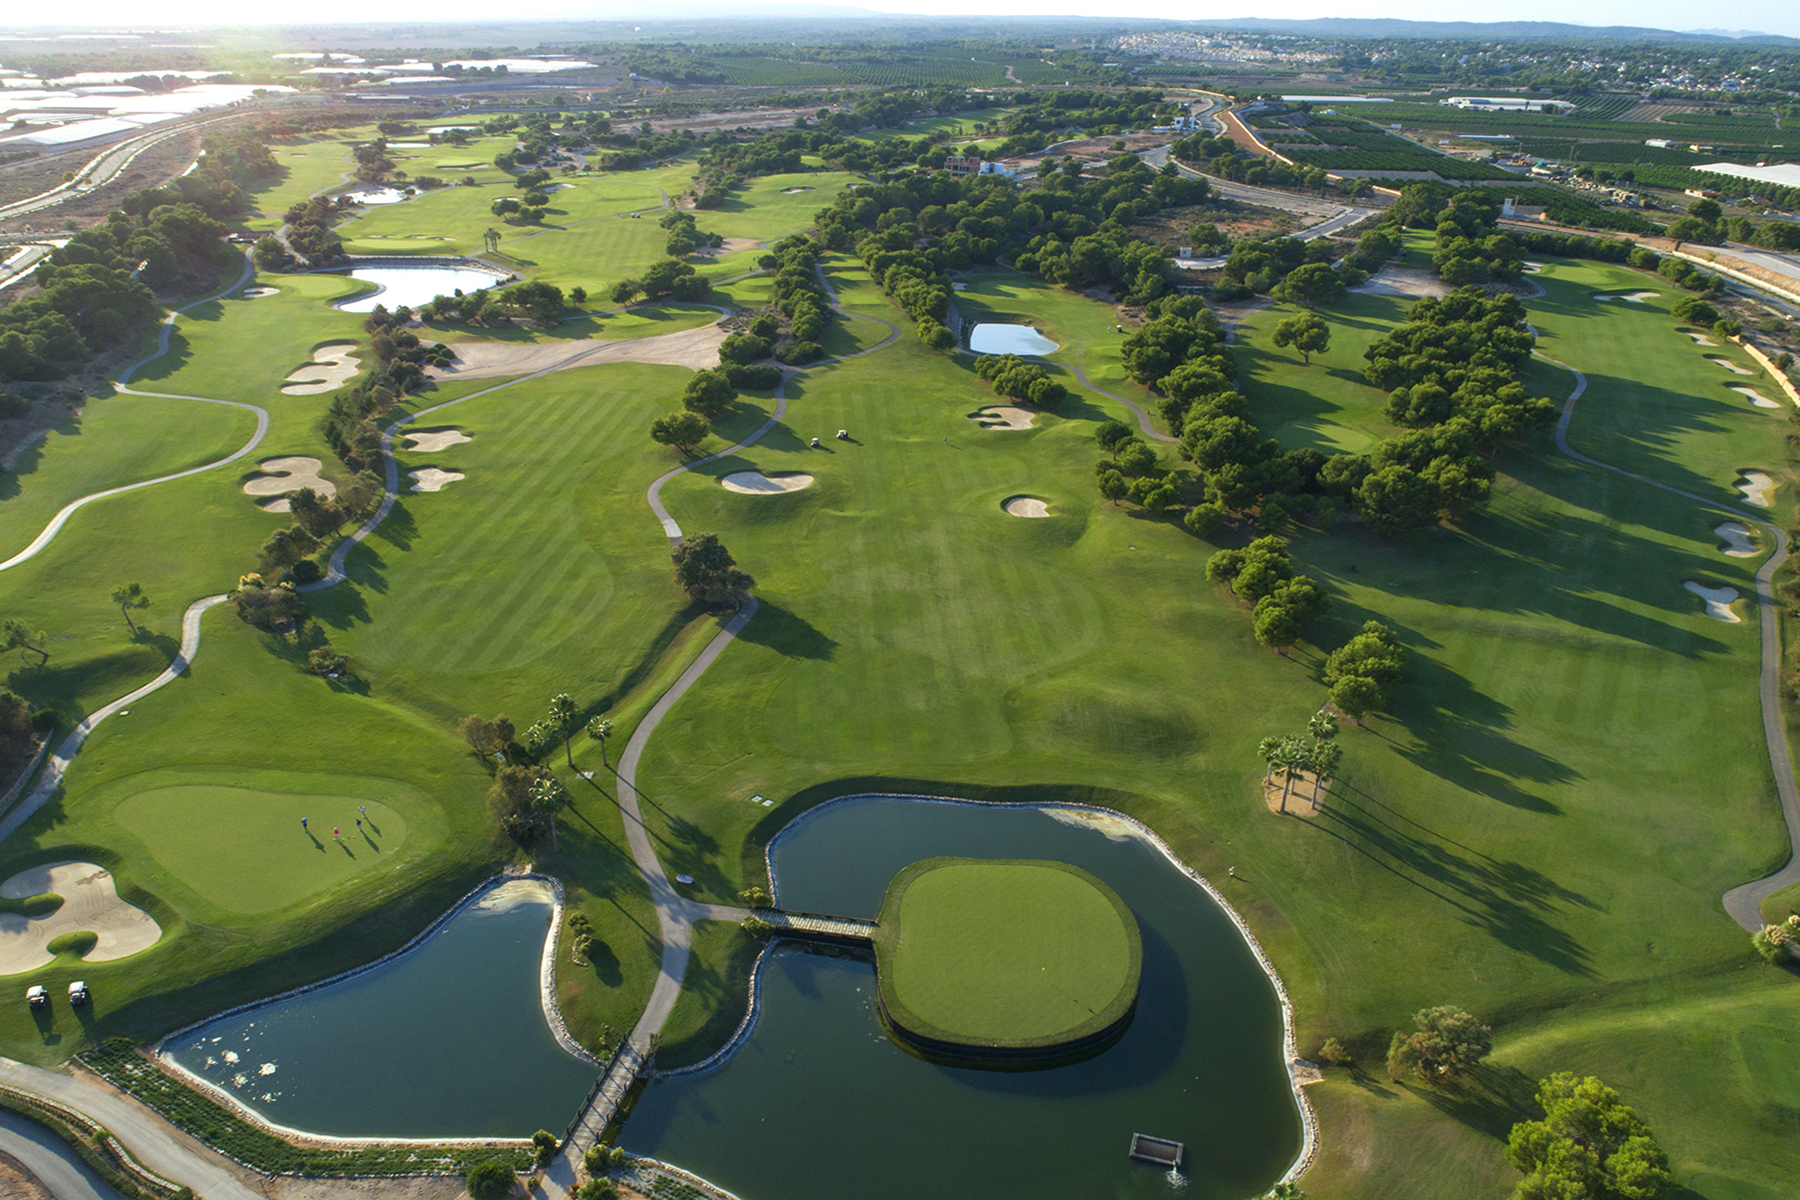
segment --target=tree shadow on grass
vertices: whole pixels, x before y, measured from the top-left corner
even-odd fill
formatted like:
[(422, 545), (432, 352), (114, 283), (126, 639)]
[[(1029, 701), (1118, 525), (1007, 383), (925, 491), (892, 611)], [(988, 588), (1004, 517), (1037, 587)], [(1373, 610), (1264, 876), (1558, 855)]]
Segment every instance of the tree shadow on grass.
[(820, 660), (831, 660), (838, 645), (836, 641), (802, 617), (765, 599), (759, 605), (757, 614), (737, 635), (738, 640), (766, 647), (786, 657)]
[(670, 875), (683, 874), (695, 879), (694, 887), (722, 896), (732, 896), (734, 889), (720, 866), (720, 844), (718, 839), (687, 818), (668, 813), (664, 810), (667, 832), (659, 834), (652, 830), (653, 836), (663, 849), (662, 858)]
[(1334, 784), (1324, 809), (1308, 822), (1407, 882), (1457, 910), (1466, 924), (1483, 930), (1505, 946), (1531, 956), (1567, 974), (1584, 977), (1594, 976), (1587, 949), (1549, 919), (1559, 907), (1572, 904), (1592, 909), (1599, 907), (1582, 894), (1568, 890), (1533, 868), (1511, 860), (1501, 861), (1443, 838), (1417, 823), (1401, 817), (1346, 780)]
[(1462, 1079), (1444, 1087), (1427, 1087), (1409, 1083), (1400, 1086), (1462, 1124), (1497, 1141), (1506, 1142), (1515, 1123), (1539, 1117), (1542, 1112), (1536, 1103), (1537, 1081), (1516, 1067), (1482, 1063)]

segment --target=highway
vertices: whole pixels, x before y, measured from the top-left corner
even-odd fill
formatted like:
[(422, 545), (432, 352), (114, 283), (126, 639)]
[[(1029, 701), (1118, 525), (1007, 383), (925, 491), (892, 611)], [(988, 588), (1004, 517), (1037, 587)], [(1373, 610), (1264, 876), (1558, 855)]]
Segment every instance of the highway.
[[(1328, 235), (1377, 213), (1377, 209), (1342, 205), (1329, 200), (1229, 181), (1205, 174), (1176, 161), (1177, 169), (1190, 177), (1207, 179), (1217, 195), (1227, 199), (1323, 218), (1321, 222), (1293, 235), (1303, 240), (1309, 240)], [(1170, 147), (1162, 146), (1141, 152), (1140, 156), (1147, 165), (1160, 169), (1170, 161)]]

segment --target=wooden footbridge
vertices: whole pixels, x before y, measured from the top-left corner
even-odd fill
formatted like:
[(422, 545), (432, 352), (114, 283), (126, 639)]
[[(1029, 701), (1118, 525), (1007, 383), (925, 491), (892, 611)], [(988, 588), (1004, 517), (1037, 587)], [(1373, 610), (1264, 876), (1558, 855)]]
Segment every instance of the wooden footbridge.
[(752, 916), (770, 926), (778, 936), (837, 945), (866, 947), (872, 944), (876, 922), (797, 911), (773, 909), (755, 909)]

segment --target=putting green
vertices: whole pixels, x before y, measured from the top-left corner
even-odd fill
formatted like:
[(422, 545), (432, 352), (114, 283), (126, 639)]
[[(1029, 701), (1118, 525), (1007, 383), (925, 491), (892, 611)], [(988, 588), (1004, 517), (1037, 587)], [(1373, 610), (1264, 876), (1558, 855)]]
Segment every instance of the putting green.
[(895, 877), (884, 900), (876, 943), (881, 1000), (889, 1021), (904, 1038), (931, 1048), (1026, 1052), (1075, 1047), (1110, 1035), (1135, 1006), (1141, 963), (1141, 936), (1131, 911), (1109, 887), (1087, 872), (1067, 864), (1046, 861), (933, 858), (913, 864)]
[[(234, 912), (257, 913), (274, 910), (340, 883), (352, 875), (373, 869), (405, 843), (406, 823), (397, 811), (379, 802), (342, 795), (274, 791), (261, 788), (204, 784), (161, 787), (136, 793), (117, 807), (118, 820), (147, 845), (153, 855), (207, 901)], [(359, 804), (368, 808), (363, 831), (358, 833)]]

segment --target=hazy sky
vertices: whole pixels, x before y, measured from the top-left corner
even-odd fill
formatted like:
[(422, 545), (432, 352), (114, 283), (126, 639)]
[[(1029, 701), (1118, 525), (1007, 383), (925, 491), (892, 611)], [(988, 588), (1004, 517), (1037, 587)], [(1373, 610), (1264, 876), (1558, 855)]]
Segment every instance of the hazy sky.
[[(1675, 0), (1511, 0), (1503, 5), (1475, 7), (1447, 6), (1439, 0), (1250, 0), (1232, 3), (1185, 0), (847, 0), (851, 5), (878, 11), (967, 17), (976, 13), (1015, 16), (1039, 14), (1158, 17), (1189, 22), (1235, 16), (1306, 18), (1329, 16), (1384, 17), (1424, 20), (1541, 20), (1593, 25), (1624, 24), (1677, 30), (1704, 28), (1744, 29), (1800, 37), (1800, 5), (1789, 0), (1759, 0), (1716, 7)], [(725, 0), (676, 0), (636, 3), (631, 0), (534, 0), (527, 10), (497, 9), (489, 0), (435, 0), (426, 11), (386, 13), (382, 23), (412, 19), (439, 21), (550, 18), (630, 19), (634, 16), (688, 15), (700, 9), (728, 16), (734, 7)], [(86, 25), (143, 23), (146, 11), (139, 0), (86, 0), (73, 12), (47, 7), (7, 14), (7, 20), (46, 24), (76, 20)], [(184, 24), (256, 24), (266, 10), (247, 9), (240, 0), (179, 0), (157, 8), (157, 19)], [(367, 21), (371, 15), (366, 0), (315, 0), (301, 9), (268, 14), (275, 21), (303, 20), (308, 24)], [(751, 9), (780, 6), (788, 0), (752, 0)], [(794, 0), (803, 3), (831, 3), (835, 0)]]

